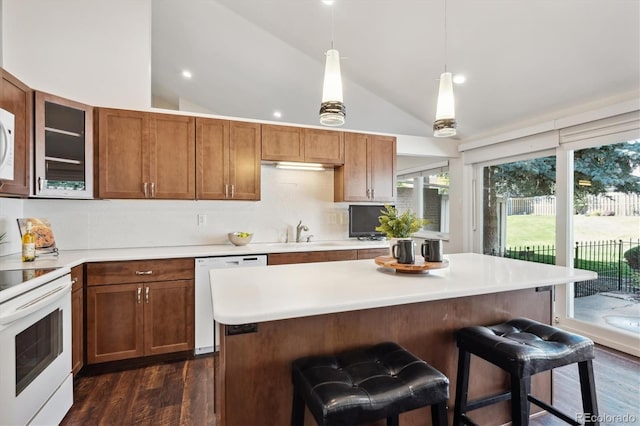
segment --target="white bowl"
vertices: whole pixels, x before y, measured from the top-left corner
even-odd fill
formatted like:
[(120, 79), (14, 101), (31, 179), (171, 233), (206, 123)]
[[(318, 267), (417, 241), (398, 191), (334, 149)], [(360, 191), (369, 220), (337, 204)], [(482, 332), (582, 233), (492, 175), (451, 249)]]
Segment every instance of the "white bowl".
[(231, 232), (233, 233), (228, 233), (228, 238), (234, 245), (239, 246), (243, 246), (248, 244), (251, 240), (253, 236), (253, 234), (252, 233), (248, 233), (249, 235), (245, 237), (242, 237), (238, 235), (242, 232)]

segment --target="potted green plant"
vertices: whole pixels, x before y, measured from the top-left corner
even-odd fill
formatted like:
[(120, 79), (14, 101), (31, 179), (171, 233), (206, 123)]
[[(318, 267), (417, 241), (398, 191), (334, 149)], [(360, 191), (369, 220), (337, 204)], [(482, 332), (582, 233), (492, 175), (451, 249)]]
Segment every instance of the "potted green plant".
[(409, 209), (400, 215), (395, 207), (385, 203), (379, 218), (380, 225), (376, 227), (376, 231), (384, 232), (390, 241), (391, 247), (398, 239), (409, 239), (413, 233), (417, 232), (425, 225), (430, 222), (419, 217)]

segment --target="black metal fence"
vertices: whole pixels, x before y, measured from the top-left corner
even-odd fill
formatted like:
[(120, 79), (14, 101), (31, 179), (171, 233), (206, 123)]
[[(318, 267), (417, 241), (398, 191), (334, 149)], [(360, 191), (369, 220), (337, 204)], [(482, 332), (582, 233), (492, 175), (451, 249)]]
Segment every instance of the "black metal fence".
[(589, 296), (597, 293), (613, 291), (633, 293), (640, 293), (640, 271), (632, 269), (623, 256), (626, 251), (640, 244), (640, 239), (635, 241), (631, 240), (627, 241), (620, 240), (600, 241), (577, 243), (574, 249), (574, 267), (598, 272), (598, 279), (580, 282), (575, 284), (575, 297)]
[[(623, 255), (627, 250), (640, 245), (640, 239), (626, 241), (620, 240), (576, 242), (574, 250), (574, 267), (598, 272), (598, 279), (574, 283), (575, 297), (582, 297), (604, 292), (614, 291), (632, 293), (640, 293), (640, 271), (630, 267)], [(549, 264), (555, 264), (556, 253), (555, 246), (551, 245), (509, 247), (498, 251), (492, 250), (491, 254), (511, 258)]]

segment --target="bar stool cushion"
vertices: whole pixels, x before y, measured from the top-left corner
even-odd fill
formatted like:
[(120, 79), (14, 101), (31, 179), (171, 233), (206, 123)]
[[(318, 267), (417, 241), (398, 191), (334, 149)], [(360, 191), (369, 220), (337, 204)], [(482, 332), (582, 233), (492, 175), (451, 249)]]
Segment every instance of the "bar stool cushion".
[(467, 327), (459, 330), (457, 334), (458, 346), (520, 377), (528, 376), (565, 365), (592, 359), (594, 358), (594, 345), (592, 341), (585, 337), (558, 329), (554, 327), (524, 318), (519, 318), (488, 327), (480, 326)]
[(365, 348), (330, 356), (311, 356), (299, 359), (293, 362), (292, 379), (295, 387), (302, 396), (318, 424), (352, 424), (380, 419), (417, 408), (446, 401), (449, 396), (448, 378), (440, 372), (395, 343), (389, 342)]

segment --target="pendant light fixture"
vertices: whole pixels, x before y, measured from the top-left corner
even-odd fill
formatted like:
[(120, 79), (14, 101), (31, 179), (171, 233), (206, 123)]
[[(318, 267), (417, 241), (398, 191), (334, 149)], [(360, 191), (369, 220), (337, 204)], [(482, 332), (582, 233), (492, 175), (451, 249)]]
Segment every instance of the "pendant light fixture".
[(440, 77), (438, 98), (437, 103), (436, 118), (433, 127), (434, 137), (450, 137), (456, 135), (456, 130), (455, 109), (452, 80), (452, 74), (447, 71), (447, 1), (444, 0), (444, 38), (445, 68)]
[(319, 113), (320, 117), (320, 124), (327, 126), (340, 126), (345, 123), (346, 109), (343, 100), (342, 83), (340, 67), (340, 59), (338, 50), (334, 49), (333, 42), (333, 8), (331, 5), (331, 29), (332, 33), (331, 48), (325, 53), (326, 57), (324, 79), (322, 101)]

